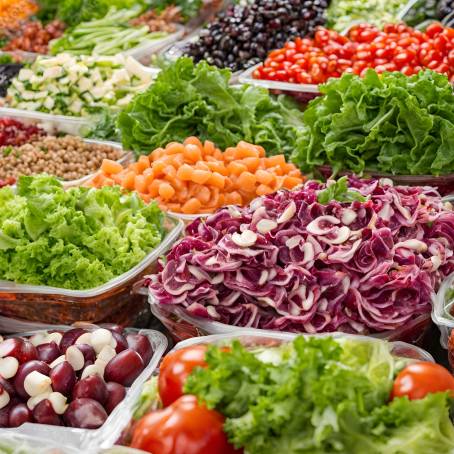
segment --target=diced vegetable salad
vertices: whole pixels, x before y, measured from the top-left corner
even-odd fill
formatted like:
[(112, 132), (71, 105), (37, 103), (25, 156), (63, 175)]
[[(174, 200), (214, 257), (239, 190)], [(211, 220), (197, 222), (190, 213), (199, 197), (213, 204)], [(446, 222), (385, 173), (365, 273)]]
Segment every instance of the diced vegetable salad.
[[(386, 342), (352, 338), (310, 338), (298, 337), (292, 342), (278, 346), (279, 341), (265, 338), (261, 347), (259, 339), (244, 335), (245, 347), (237, 340), (216, 345), (197, 344), (178, 349), (168, 354), (161, 365), (157, 388), (147, 387), (151, 400), (160, 399), (164, 408), (152, 411), (133, 425), (131, 447), (157, 453), (162, 445), (174, 446), (180, 437), (184, 437), (186, 447), (196, 454), (196, 446), (202, 444), (215, 452), (230, 454), (242, 452), (249, 454), (300, 453), (398, 454), (405, 453), (420, 454), (450, 452), (454, 447), (454, 427), (450, 419), (454, 378), (445, 368), (429, 362), (418, 362), (393, 354), (392, 346)], [(148, 397), (143, 396), (141, 407), (142, 412)]]
[(12, 82), (7, 93), (7, 100), (8, 106), (20, 109), (70, 116), (86, 116), (104, 108), (109, 108), (115, 110), (127, 105), (133, 98), (135, 93), (139, 93), (146, 89), (152, 82), (152, 75), (145, 68), (132, 58), (119, 55), (112, 57), (102, 57), (72, 56), (68, 54), (60, 54), (54, 57), (40, 57), (28, 68), (23, 68)]

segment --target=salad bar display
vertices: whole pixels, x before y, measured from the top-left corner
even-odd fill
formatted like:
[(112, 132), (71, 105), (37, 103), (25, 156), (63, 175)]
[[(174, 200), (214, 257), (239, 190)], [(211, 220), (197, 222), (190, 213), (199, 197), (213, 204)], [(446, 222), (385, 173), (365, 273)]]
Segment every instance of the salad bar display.
[(0, 453), (19, 454), (454, 454), (454, 6), (453, 0), (0, 0)]

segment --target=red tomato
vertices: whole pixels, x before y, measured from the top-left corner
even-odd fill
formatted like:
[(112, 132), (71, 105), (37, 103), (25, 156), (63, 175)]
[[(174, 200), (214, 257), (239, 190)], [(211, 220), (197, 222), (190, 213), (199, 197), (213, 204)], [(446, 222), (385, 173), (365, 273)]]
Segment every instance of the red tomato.
[(422, 399), (428, 394), (437, 392), (450, 391), (454, 396), (454, 377), (447, 369), (440, 365), (428, 362), (418, 362), (409, 365), (400, 372), (395, 379), (391, 395), (391, 399), (398, 397), (408, 396), (410, 400)]
[(222, 415), (214, 410), (210, 410), (204, 405), (198, 404), (196, 396), (185, 395), (163, 410), (155, 411), (143, 417), (134, 428), (131, 447), (155, 454), (233, 454), (241, 452), (235, 450), (233, 446), (229, 444), (223, 429), (224, 419)]
[(432, 38), (437, 35), (443, 32), (443, 26), (439, 23), (433, 23), (427, 27), (426, 32), (427, 35)]
[(170, 353), (164, 357), (160, 367), (160, 371), (158, 381), (159, 394), (165, 407), (171, 404), (183, 395), (183, 387), (186, 380), (194, 368), (198, 366), (202, 367), (206, 367), (205, 356), (207, 348), (205, 345), (196, 345), (198, 346), (189, 347)]

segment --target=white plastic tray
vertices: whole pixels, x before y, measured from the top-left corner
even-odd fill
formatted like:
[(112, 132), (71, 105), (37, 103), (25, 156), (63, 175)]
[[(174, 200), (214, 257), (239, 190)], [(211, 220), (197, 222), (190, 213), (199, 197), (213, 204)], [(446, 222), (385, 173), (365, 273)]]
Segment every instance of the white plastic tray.
[[(134, 404), (140, 396), (143, 384), (151, 375), (157, 367), (162, 356), (167, 348), (168, 343), (167, 339), (162, 333), (152, 330), (141, 330), (133, 328), (126, 328), (124, 332), (143, 334), (148, 337), (153, 349), (153, 357), (143, 371), (128, 390), (124, 399), (109, 416), (105, 423), (98, 429), (91, 430), (31, 423), (26, 423), (17, 428), (5, 429), (0, 429), (0, 437), (5, 433), (10, 433), (35, 437), (48, 440), (58, 440), (69, 448), (77, 449), (85, 453), (96, 453), (102, 448), (109, 448), (113, 446), (120, 436), (122, 431), (129, 422), (132, 416)], [(39, 331), (20, 333), (16, 336), (31, 336)], [(96, 325), (86, 325), (86, 329), (95, 329)], [(63, 330), (68, 330), (73, 328), (64, 326)], [(46, 329), (56, 329), (52, 325)]]

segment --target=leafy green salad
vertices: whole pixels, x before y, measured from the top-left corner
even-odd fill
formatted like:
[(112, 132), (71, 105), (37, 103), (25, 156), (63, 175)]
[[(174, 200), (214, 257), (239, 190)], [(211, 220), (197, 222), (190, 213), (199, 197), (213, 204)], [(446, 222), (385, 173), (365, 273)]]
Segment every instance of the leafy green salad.
[[(429, 454), (454, 452), (454, 427), (450, 419), (450, 411), (453, 401), (447, 392), (436, 392), (412, 401), (406, 396), (389, 399), (396, 375), (409, 364), (410, 360), (393, 356), (388, 343), (381, 341), (359, 341), (350, 339), (316, 338), (298, 337), (293, 342), (277, 347), (256, 348), (250, 351), (235, 340), (229, 348), (209, 347), (205, 358), (208, 367), (194, 369), (186, 382), (184, 390), (186, 394), (194, 394), (210, 408), (214, 408), (226, 417), (224, 429), (231, 443), (244, 449), (244, 454), (307, 453), (316, 454), (337, 453), (360, 454)], [(430, 367), (432, 363), (419, 363)]]
[(160, 243), (164, 235), (163, 215), (155, 203), (145, 204), (135, 193), (123, 194), (119, 187), (89, 188), (73, 188), (65, 191), (57, 179), (43, 175), (35, 177), (20, 177), (16, 192), (10, 187), (0, 188), (0, 279), (26, 284), (43, 285), (78, 290), (91, 288), (101, 285), (133, 268), (153, 249)]

